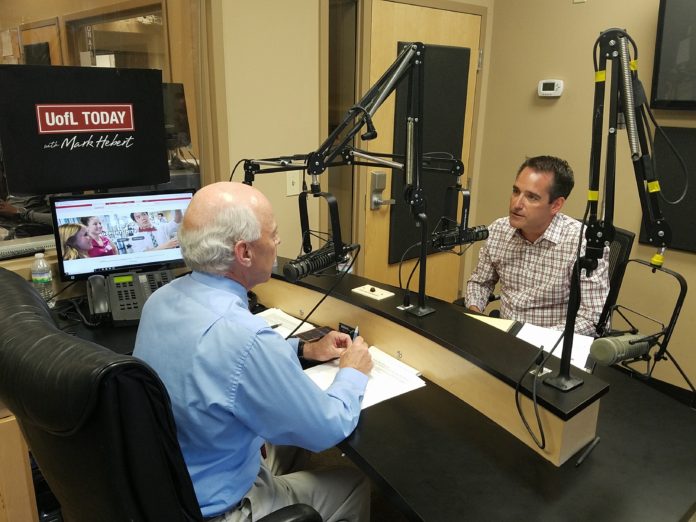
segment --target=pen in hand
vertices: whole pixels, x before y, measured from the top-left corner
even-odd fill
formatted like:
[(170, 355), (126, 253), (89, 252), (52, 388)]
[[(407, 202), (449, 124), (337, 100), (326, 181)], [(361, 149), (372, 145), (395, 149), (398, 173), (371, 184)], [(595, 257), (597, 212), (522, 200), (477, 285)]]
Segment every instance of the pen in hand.
[(355, 341), (356, 339), (359, 335), (359, 328), (360, 327), (356, 326), (353, 331), (352, 336), (352, 341)]

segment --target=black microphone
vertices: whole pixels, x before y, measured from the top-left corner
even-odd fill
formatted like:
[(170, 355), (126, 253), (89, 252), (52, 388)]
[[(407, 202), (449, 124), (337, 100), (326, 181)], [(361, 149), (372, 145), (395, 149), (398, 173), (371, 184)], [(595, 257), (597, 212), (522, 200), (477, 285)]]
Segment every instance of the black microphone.
[(487, 239), (489, 234), (487, 227), (483, 225), (462, 229), (458, 227), (440, 231), (433, 232), (431, 239), (431, 244), (433, 248), (442, 250), (454, 247), (454, 246), (467, 244)]
[(640, 357), (648, 353), (651, 346), (650, 338), (639, 334), (623, 334), (619, 336), (606, 337), (595, 339), (590, 348), (590, 355), (600, 366), (608, 366), (629, 359)]
[(348, 249), (345, 246), (341, 249), (343, 253), (340, 259), (336, 259), (336, 252), (332, 241), (328, 241), (324, 246), (317, 250), (301, 256), (294, 260), (286, 263), (283, 268), (284, 275), (287, 281), (293, 283), (300, 279), (336, 265), (338, 263), (345, 261), (345, 253)]

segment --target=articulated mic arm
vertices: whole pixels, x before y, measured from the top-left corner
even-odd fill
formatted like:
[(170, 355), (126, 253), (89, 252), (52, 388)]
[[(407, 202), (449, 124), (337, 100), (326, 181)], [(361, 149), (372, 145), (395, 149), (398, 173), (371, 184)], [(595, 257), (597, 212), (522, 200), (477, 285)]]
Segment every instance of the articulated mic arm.
[[(393, 63), (357, 104), (350, 108), (344, 119), (332, 132), (316, 151), (305, 154), (255, 160), (244, 160), (245, 183), (252, 184), (256, 174), (298, 170), (305, 171), (312, 177), (310, 191), (314, 197), (321, 196), (328, 199), (332, 216), (333, 244), (337, 261), (345, 256), (345, 249), (340, 241), (336, 241), (338, 214), (333, 212), (332, 196), (321, 191), (318, 176), (330, 167), (344, 165), (385, 166), (404, 171), (404, 198), (416, 223), (421, 229), (420, 269), (418, 306), (407, 310), (416, 315), (426, 315), (434, 310), (425, 306), (425, 287), (427, 250), (429, 242), (425, 195), (421, 183), (423, 170), (449, 173), (459, 178), (464, 174), (463, 164), (460, 159), (425, 156), (422, 151), (423, 88), (423, 65), (425, 46), (417, 41), (405, 45)], [(364, 142), (373, 139), (378, 135), (371, 118), (403, 79), (408, 80), (408, 98), (406, 124), (406, 148), (404, 156), (367, 152), (353, 147), (354, 138), (366, 127), (366, 131), (359, 135)], [(306, 216), (306, 192), (299, 199), (303, 238), (303, 248), (306, 253), (311, 252)]]
[[(658, 198), (660, 187), (652, 168), (646, 131), (646, 96), (637, 76), (637, 50), (634, 42), (624, 30), (614, 28), (601, 33), (594, 46), (595, 82), (588, 202), (588, 212), (585, 253), (577, 261), (573, 270), (559, 374), (548, 378), (544, 382), (565, 392), (583, 383), (582, 379), (570, 377), (570, 363), (575, 322), (581, 299), (580, 290), (581, 271), (585, 270), (588, 277), (598, 264), (615, 233), (613, 218), (615, 199), (616, 139), (620, 124), (625, 124), (644, 222), (649, 241), (659, 249), (650, 261), (653, 268), (660, 268), (664, 260), (664, 252), (671, 240), (671, 231), (660, 211)], [(611, 64), (609, 91), (609, 115), (605, 175), (604, 215), (602, 220), (598, 220), (599, 189), (607, 73), (606, 67), (608, 60)], [(634, 48), (634, 59), (630, 57), (629, 44)]]

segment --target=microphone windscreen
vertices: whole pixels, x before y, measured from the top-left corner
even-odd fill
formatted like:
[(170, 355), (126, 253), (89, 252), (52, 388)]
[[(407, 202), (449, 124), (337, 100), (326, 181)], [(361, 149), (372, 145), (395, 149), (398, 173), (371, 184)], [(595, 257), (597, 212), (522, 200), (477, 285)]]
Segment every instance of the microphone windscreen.
[(300, 275), (299, 271), (295, 264), (291, 262), (287, 262), (283, 268), (283, 273), (285, 277), (288, 282), (293, 283), (299, 279)]
[(618, 362), (643, 355), (649, 351), (650, 346), (647, 340), (642, 340), (645, 336), (638, 334), (625, 334), (620, 336), (599, 338), (594, 340), (590, 348), (590, 353), (592, 357), (599, 365), (608, 366)]

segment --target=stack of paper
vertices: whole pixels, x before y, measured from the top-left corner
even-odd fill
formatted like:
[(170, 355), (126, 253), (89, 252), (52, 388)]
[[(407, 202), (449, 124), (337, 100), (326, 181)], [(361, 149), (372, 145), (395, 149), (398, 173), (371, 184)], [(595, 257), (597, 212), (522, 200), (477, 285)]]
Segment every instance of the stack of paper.
[[(362, 409), (407, 392), (425, 386), (425, 382), (419, 377), (420, 372), (387, 354), (372, 345), (369, 349), (373, 362), (373, 366), (366, 389), (362, 404)], [(332, 383), (339, 369), (339, 361), (333, 360), (305, 370), (305, 372), (322, 390), (326, 390)]]
[[(286, 338), (302, 321), (277, 308), (269, 308), (257, 314), (265, 319), (271, 327), (275, 329), (281, 335)], [(295, 335), (312, 329), (315, 327), (306, 321), (298, 330)]]
[(509, 332), (514, 325), (517, 324), (515, 320), (499, 318), (500, 317), (492, 317), (487, 315), (477, 314), (472, 314), (466, 313), (467, 316), (478, 320), (505, 332)]

